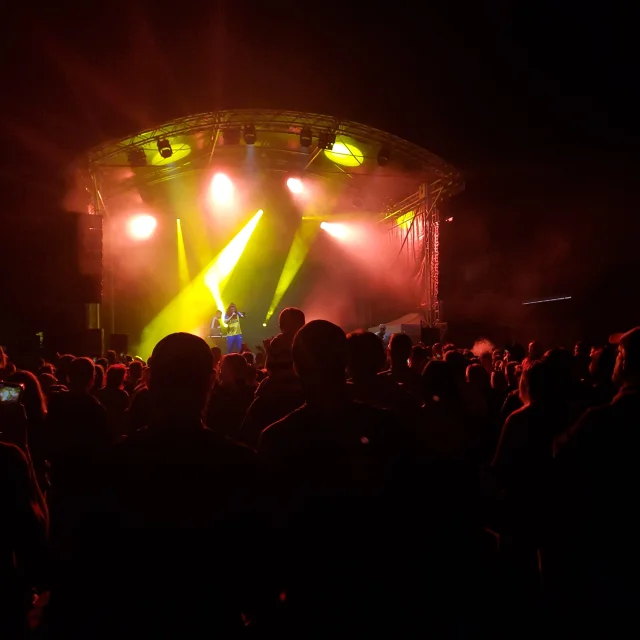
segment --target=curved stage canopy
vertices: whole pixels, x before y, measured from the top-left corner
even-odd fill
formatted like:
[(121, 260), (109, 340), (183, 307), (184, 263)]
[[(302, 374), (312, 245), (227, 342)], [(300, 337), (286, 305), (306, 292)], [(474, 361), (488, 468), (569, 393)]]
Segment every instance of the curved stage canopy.
[[(227, 169), (234, 166), (241, 171), (296, 173), (344, 183), (353, 201), (367, 211), (379, 213), (392, 212), (398, 204), (411, 197), (422, 182), (439, 191), (442, 197), (453, 195), (463, 189), (463, 178), (455, 168), (434, 154), (399, 137), (362, 124), (319, 114), (288, 111), (243, 109), (212, 112), (177, 119), (140, 133), (105, 143), (89, 151), (86, 156), (91, 174), (98, 177), (104, 202), (127, 190), (144, 188), (175, 179), (187, 173), (209, 170), (219, 165)], [(252, 153), (251, 166), (247, 166), (247, 149)]]
[[(212, 294), (219, 309), (229, 297), (252, 300), (262, 329), (284, 302), (295, 303), (320, 282), (331, 289), (328, 303), (335, 307), (352, 305), (353, 299), (379, 300), (402, 288), (410, 289), (406, 304), (423, 307), (426, 323), (439, 323), (438, 281), (439, 203), (463, 189), (461, 173), (438, 156), (406, 140), (363, 124), (318, 114), (287, 111), (245, 109), (220, 111), (180, 118), (148, 130), (105, 143), (88, 151), (77, 165), (76, 208), (104, 217), (104, 254), (101, 246), (94, 256), (104, 263), (105, 305), (113, 332), (121, 331), (148, 336), (145, 345), (175, 327), (178, 305), (190, 324), (205, 320), (184, 309), (201, 308), (206, 315)], [(265, 211), (242, 243), (233, 238), (255, 213)], [(320, 228), (335, 239), (335, 249), (318, 238)], [(234, 242), (243, 246), (232, 261), (227, 257)], [(359, 268), (352, 265), (339, 245), (360, 262)], [(289, 289), (296, 278), (301, 285), (297, 295)], [(151, 332), (150, 317), (164, 322)], [(331, 268), (338, 274), (335, 283), (328, 285)], [(254, 238), (245, 253), (244, 246), (255, 229)], [(364, 261), (373, 272), (363, 277)], [(216, 254), (225, 265), (210, 262)], [(338, 319), (348, 324), (344, 313)]]

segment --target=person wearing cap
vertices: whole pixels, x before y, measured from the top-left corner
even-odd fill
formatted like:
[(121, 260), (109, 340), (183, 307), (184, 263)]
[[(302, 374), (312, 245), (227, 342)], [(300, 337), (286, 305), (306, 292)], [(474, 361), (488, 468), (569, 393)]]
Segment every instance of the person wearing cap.
[(595, 623), (607, 620), (607, 635), (615, 635), (608, 626), (613, 621), (624, 626), (634, 619), (640, 590), (637, 578), (640, 573), (640, 554), (638, 550), (640, 523), (635, 509), (640, 488), (640, 466), (637, 461), (640, 448), (640, 326), (625, 333), (612, 336), (610, 340), (618, 345), (618, 351), (612, 380), (620, 387), (611, 403), (588, 410), (558, 445), (555, 457), (558, 481), (556, 519), (554, 523), (555, 552), (553, 556), (559, 567), (560, 582), (555, 586), (563, 599), (570, 595), (568, 604), (577, 621), (589, 628)]

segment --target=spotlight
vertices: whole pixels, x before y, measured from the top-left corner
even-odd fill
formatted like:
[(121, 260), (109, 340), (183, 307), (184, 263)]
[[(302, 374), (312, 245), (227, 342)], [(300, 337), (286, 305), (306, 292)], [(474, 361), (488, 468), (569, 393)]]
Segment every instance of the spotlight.
[(210, 190), (212, 199), (215, 203), (223, 205), (228, 204), (233, 200), (234, 188), (232, 181), (228, 176), (222, 173), (216, 173), (212, 180)]
[(312, 131), (310, 128), (302, 128), (300, 135), (300, 145), (303, 147), (310, 147), (312, 144), (312, 138), (313, 140)]
[(146, 214), (139, 214), (130, 218), (127, 223), (127, 230), (130, 237), (135, 240), (146, 240), (152, 236), (157, 226), (157, 221), (153, 216)]
[(388, 145), (383, 145), (380, 149), (377, 156), (377, 162), (379, 166), (383, 167), (387, 165), (389, 161), (391, 155), (391, 151)]
[(267, 322), (263, 323), (262, 327), (263, 325), (263, 327), (267, 327), (267, 323), (265, 323)]
[(244, 140), (245, 144), (250, 145), (254, 145), (256, 140), (256, 132), (254, 124), (249, 124), (244, 126)]
[(137, 147), (131, 149), (128, 153), (128, 161), (131, 167), (142, 167), (147, 166), (147, 160), (145, 152), (142, 148)]
[(445, 222), (451, 223), (449, 222), (452, 222), (454, 220), (453, 216), (451, 216), (447, 218), (446, 217)]
[(166, 159), (169, 158), (173, 155), (173, 151), (169, 141), (165, 138), (158, 140), (157, 144), (158, 150), (162, 158)]
[(340, 239), (344, 239), (348, 236), (349, 232), (347, 225), (338, 223), (322, 222), (320, 226), (322, 229), (334, 237)]
[(304, 191), (304, 187), (303, 182), (299, 178), (293, 177), (289, 177), (287, 180), (287, 186), (291, 192), (295, 194), (299, 194)]
[(333, 150), (333, 147), (336, 141), (336, 137), (335, 133), (323, 132), (319, 134), (318, 141), (318, 148), (325, 150)]

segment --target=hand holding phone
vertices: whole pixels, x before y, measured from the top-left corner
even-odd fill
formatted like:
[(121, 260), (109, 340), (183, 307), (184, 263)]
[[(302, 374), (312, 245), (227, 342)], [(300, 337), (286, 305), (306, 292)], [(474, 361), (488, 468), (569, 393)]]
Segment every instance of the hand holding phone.
[(25, 450), (27, 445), (27, 420), (25, 410), (21, 402), (24, 390), (24, 386), (20, 384), (4, 382), (0, 382), (0, 440), (13, 444)]
[(18, 383), (0, 382), (0, 405), (20, 404), (24, 390), (24, 385)]

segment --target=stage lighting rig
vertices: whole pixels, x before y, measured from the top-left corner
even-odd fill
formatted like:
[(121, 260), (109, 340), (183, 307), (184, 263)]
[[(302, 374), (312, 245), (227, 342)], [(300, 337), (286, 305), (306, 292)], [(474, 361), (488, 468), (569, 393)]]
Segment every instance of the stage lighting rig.
[(169, 142), (166, 138), (162, 138), (157, 141), (158, 150), (162, 158), (166, 159), (171, 157), (173, 155), (173, 151), (171, 146)]
[(311, 128), (306, 127), (301, 130), (300, 137), (300, 145), (306, 148), (310, 147), (312, 144), (313, 137)]
[(321, 132), (318, 138), (318, 148), (322, 150), (327, 150), (331, 151), (336, 141), (336, 137), (335, 133)]
[(239, 128), (232, 128), (223, 130), (223, 137), (224, 145), (239, 145), (241, 137), (241, 132)]
[(387, 165), (389, 161), (391, 155), (391, 151), (388, 145), (383, 145), (380, 149), (377, 156), (377, 162), (379, 166), (383, 167)]
[(244, 126), (244, 141), (246, 145), (254, 145), (256, 140), (256, 130), (254, 124), (249, 124)]
[(134, 147), (127, 153), (129, 165), (134, 168), (147, 166), (147, 160), (146, 155), (144, 149), (138, 147)]

